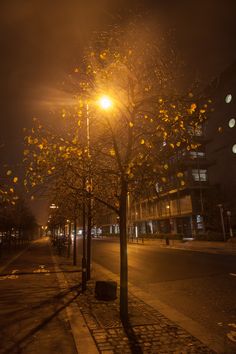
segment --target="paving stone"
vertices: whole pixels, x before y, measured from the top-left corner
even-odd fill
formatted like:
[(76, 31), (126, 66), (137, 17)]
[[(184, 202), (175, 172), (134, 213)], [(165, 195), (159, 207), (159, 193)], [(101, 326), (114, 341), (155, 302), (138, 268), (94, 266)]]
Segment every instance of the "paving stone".
[[(165, 354), (169, 353), (178, 354), (209, 354), (214, 353), (183, 329), (168, 319), (159, 312), (139, 299), (133, 294), (129, 295), (130, 326), (125, 332), (119, 317), (119, 293), (116, 300), (107, 302), (96, 300), (94, 296), (94, 281), (87, 282), (87, 289), (85, 293), (78, 297), (76, 301), (81, 310), (87, 325), (99, 349), (99, 352), (103, 354), (124, 354), (135, 353), (141, 347), (144, 354)], [(72, 286), (78, 283), (77, 277), (71, 273), (66, 271), (65, 275), (68, 281)]]

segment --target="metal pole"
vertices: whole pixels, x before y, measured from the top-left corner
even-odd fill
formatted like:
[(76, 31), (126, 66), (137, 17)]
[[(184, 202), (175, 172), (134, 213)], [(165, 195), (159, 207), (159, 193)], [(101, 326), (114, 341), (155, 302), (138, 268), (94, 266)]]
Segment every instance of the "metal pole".
[(231, 211), (227, 211), (228, 222), (229, 226), (229, 232), (231, 239), (233, 237), (233, 233), (231, 223)]
[(223, 212), (223, 208), (222, 204), (218, 204), (219, 210), (220, 208), (220, 213), (221, 219), (222, 229), (224, 241), (226, 241), (225, 227), (224, 222)]
[(86, 120), (87, 144), (87, 148), (88, 166), (88, 170), (87, 181), (88, 185), (87, 189), (88, 195), (87, 201), (88, 205), (87, 212), (87, 280), (90, 280), (91, 276), (91, 238), (92, 218), (92, 201), (91, 196), (92, 188), (91, 167), (90, 143), (90, 126), (89, 107), (87, 102), (86, 107)]
[[(83, 196), (82, 215), (83, 233), (83, 246), (82, 265), (82, 291), (85, 291), (86, 289), (86, 283), (87, 277), (86, 273), (87, 269), (86, 268), (87, 264), (86, 259), (86, 219), (85, 200), (85, 196)], [(85, 177), (83, 177), (83, 191), (85, 188)]]
[(76, 256), (76, 241), (77, 227), (76, 216), (74, 219), (74, 233), (73, 248), (73, 265), (76, 265), (77, 261)]

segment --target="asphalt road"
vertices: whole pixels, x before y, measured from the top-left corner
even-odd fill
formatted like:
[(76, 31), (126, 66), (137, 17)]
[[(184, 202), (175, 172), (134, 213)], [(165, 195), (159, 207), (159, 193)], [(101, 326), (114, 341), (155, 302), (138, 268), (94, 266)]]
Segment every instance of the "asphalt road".
[[(199, 252), (162, 248), (158, 246), (142, 245), (130, 244), (128, 248), (129, 270), (129, 281), (135, 286), (139, 287), (173, 308), (202, 325), (206, 330), (217, 334), (223, 337), (225, 342), (230, 341), (234, 347), (236, 343), (236, 257), (231, 255), (211, 254)], [(117, 241), (93, 239), (93, 260), (114, 273), (119, 275), (119, 245)]]

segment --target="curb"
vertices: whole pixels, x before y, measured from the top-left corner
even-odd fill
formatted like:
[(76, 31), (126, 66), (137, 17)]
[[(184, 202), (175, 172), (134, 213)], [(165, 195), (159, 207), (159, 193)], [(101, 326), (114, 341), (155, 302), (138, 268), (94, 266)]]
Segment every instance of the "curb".
[[(70, 324), (71, 330), (76, 348), (78, 354), (97, 354), (99, 353), (97, 349), (96, 345), (91, 335), (83, 316), (76, 302), (73, 302), (66, 307), (66, 314)], [(56, 257), (52, 253), (51, 247), (51, 255), (54, 265), (54, 267), (60, 288), (62, 290), (69, 289), (69, 286), (64, 274), (60, 269)]]
[(220, 248), (216, 247), (208, 248), (207, 247), (203, 248), (188, 247), (184, 247), (180, 245), (166, 245), (163, 243), (154, 244), (155, 240), (152, 244), (147, 241), (143, 243), (134, 243), (130, 242), (127, 244), (131, 245), (135, 245), (149, 247), (154, 247), (152, 246), (158, 247), (161, 249), (178, 250), (185, 251), (206, 253), (210, 254), (229, 255), (236, 255), (236, 248), (230, 248), (232, 247), (224, 248)]
[[(137, 287), (129, 283), (128, 286), (131, 293), (135, 294), (135, 296), (143, 301), (148, 305), (152, 307), (170, 320), (177, 324), (208, 347), (210, 349), (217, 353), (224, 353), (225, 349), (224, 342), (222, 338), (210, 332), (206, 333), (206, 330), (199, 324), (190, 318), (184, 315), (173, 308), (154, 298), (149, 294)], [(97, 263), (93, 263), (93, 271), (96, 275), (96, 269), (99, 273), (103, 273), (107, 277), (118, 282), (119, 282), (119, 276), (113, 273), (99, 264)]]

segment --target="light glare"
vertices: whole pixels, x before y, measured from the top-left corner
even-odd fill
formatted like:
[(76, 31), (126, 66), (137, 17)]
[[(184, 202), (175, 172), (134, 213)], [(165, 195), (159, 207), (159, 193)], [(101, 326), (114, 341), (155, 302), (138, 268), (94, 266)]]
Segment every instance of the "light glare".
[(109, 97), (105, 96), (104, 96), (100, 98), (99, 103), (102, 109), (107, 110), (112, 106), (112, 102)]

